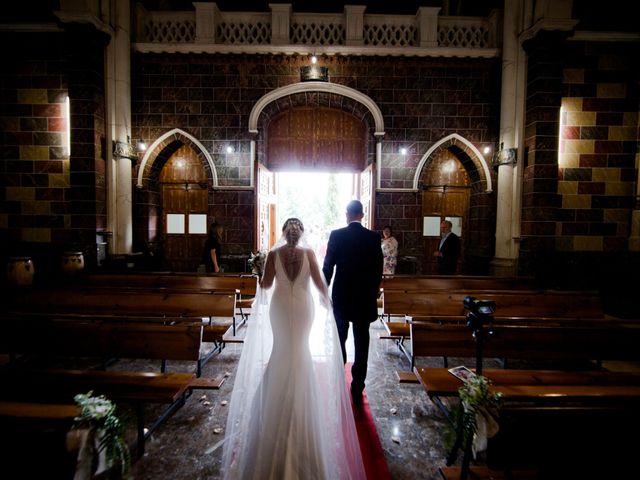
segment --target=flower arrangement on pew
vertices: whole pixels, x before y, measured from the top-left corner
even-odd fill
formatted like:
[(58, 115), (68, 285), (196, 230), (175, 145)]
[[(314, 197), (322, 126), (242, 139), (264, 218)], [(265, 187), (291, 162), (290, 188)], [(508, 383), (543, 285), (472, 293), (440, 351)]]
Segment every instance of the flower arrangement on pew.
[(488, 440), (497, 434), (499, 427), (497, 420), (502, 398), (502, 393), (490, 391), (490, 381), (484, 376), (474, 374), (465, 379), (462, 387), (458, 390), (462, 408), (461, 418), (463, 430), (463, 437), (465, 442), (469, 435), (473, 435), (472, 452), (475, 459), (477, 453), (486, 450)]
[(251, 269), (251, 273), (261, 278), (264, 271), (265, 264), (266, 258), (266, 253), (262, 251), (259, 251), (254, 253), (252, 252), (248, 260), (248, 264)]
[(116, 414), (116, 405), (104, 396), (94, 396), (91, 390), (86, 394), (78, 394), (73, 398), (81, 410), (80, 416), (74, 418), (74, 424), (70, 435), (74, 435), (79, 447), (79, 451), (74, 480), (90, 479), (99, 474), (109, 471), (108, 478), (126, 478), (130, 468), (131, 460), (129, 449), (124, 439), (124, 424)]

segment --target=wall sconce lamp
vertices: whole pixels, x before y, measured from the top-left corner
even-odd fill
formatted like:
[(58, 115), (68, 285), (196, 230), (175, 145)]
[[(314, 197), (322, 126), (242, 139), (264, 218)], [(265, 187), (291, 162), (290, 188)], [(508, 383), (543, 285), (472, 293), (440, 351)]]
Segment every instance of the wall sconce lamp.
[(406, 147), (401, 147), (399, 151), (400, 154), (403, 155), (403, 156), (407, 154), (408, 150)]
[(226, 147), (226, 152), (227, 154), (231, 154), (234, 153), (235, 150), (233, 146), (230, 145)]
[(137, 148), (139, 152), (142, 152), (146, 151), (147, 147), (143, 139), (139, 139), (137, 143)]

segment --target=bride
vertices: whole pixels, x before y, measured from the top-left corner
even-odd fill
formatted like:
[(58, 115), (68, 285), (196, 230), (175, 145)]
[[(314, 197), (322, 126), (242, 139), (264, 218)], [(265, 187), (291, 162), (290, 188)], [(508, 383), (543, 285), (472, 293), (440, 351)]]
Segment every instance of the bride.
[[(223, 473), (225, 479), (275, 479), (280, 480), (365, 479), (365, 474), (349, 397), (346, 386), (343, 362), (336, 326), (331, 311), (327, 289), (312, 250), (301, 245), (304, 227), (300, 220), (291, 217), (284, 223), (282, 238), (269, 254), (254, 306), (254, 315), (249, 323), (232, 393), (223, 454)], [(315, 285), (317, 292), (311, 290), (311, 282)]]

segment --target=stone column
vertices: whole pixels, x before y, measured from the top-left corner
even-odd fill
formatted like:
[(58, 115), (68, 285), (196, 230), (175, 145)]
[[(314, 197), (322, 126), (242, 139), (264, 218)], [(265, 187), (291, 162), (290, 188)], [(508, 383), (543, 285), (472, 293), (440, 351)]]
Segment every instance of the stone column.
[(131, 135), (130, 38), (130, 17), (129, 2), (125, 0), (116, 0), (115, 18), (113, 19), (114, 29), (114, 36), (107, 49), (106, 73), (107, 83), (107, 193), (108, 213), (107, 217), (108, 229), (113, 233), (110, 254), (125, 254), (131, 252), (133, 239), (132, 232), (132, 158), (135, 158), (135, 151), (132, 146)]
[(503, 36), (502, 80), (499, 145), (501, 149), (517, 149), (516, 163), (505, 164), (498, 167), (497, 189), (497, 210), (495, 255), (491, 263), (492, 274), (498, 276), (512, 276), (516, 274), (519, 249), (521, 192), (523, 157), (523, 128), (525, 77), (525, 56), (517, 37), (519, 23), (518, 17), (522, 9), (522, 0), (506, 0), (504, 8)]

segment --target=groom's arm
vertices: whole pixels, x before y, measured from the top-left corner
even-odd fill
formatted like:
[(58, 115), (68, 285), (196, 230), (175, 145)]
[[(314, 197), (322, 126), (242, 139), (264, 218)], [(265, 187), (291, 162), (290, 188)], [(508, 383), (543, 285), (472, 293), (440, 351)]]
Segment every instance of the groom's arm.
[(326, 254), (322, 270), (326, 281), (327, 285), (330, 285), (334, 270), (336, 262), (335, 241), (335, 232), (331, 232), (328, 243), (327, 248)]

